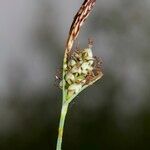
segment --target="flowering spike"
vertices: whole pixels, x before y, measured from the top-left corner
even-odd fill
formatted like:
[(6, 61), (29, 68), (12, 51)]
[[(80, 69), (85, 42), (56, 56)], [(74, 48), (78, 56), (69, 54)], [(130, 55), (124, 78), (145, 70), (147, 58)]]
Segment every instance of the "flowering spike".
[(86, 48), (82, 50), (77, 50), (73, 52), (70, 58), (66, 63), (67, 67), (65, 73), (65, 78), (64, 76), (65, 83), (66, 83), (64, 88), (66, 92), (66, 95), (65, 100), (68, 101), (68, 100), (71, 101), (74, 97), (76, 95), (80, 92), (86, 87), (92, 84), (96, 81), (103, 75), (101, 69), (101, 67), (99, 61), (97, 61), (96, 57), (93, 56), (93, 53), (91, 47), (93, 46), (89, 46), (89, 48)]
[[(94, 61), (92, 50), (93, 41), (91, 40), (89, 40), (88, 46), (89, 47), (83, 50), (76, 50), (76, 52), (72, 53), (71, 51), (73, 44), (79, 33), (81, 27), (89, 15), (92, 9), (95, 4), (96, 0), (85, 0), (81, 6), (79, 10), (75, 16), (73, 20), (72, 24), (70, 28), (68, 39), (66, 44), (66, 48), (64, 57), (63, 68), (63, 83), (62, 81), (63, 87), (63, 93), (65, 92), (64, 100), (65, 102), (68, 98), (68, 93), (69, 93), (70, 96), (70, 91), (68, 92), (68, 88), (70, 85), (78, 82), (78, 84), (82, 83), (82, 85), (77, 87), (80, 87), (79, 93), (82, 88), (83, 88), (85, 83), (90, 83), (85, 80), (88, 79), (89, 81), (89, 75), (92, 82), (96, 77), (93, 72), (94, 68), (92, 65), (93, 65)], [(84, 77), (82, 81), (77, 80), (81, 75)], [(72, 96), (73, 96), (78, 93), (76, 92), (72, 92)], [(73, 79), (68, 79), (68, 76), (72, 78)], [(69, 96), (70, 100), (72, 98)], [(93, 74), (92, 76), (90, 75)]]
[(89, 40), (88, 46), (89, 47), (82, 50), (78, 49), (74, 51), (71, 51), (72, 49), (73, 44), (79, 33), (81, 27), (86, 19), (89, 15), (96, 1), (97, 0), (85, 0), (81, 6), (79, 10), (75, 16), (70, 29), (65, 51), (63, 65), (63, 71), (62, 80), (60, 83), (60, 87), (62, 88), (63, 92), (63, 100), (61, 114), (59, 127), (58, 134), (57, 145), (56, 150), (61, 150), (63, 131), (65, 119), (69, 104), (79, 93), (87, 87), (91, 85), (95, 82), (102, 77), (103, 74), (101, 70), (101, 62), (95, 57), (93, 55), (92, 49), (93, 41)]
[(86, 19), (89, 15), (92, 9), (95, 4), (96, 0), (85, 0), (83, 3), (75, 16), (70, 29), (69, 34), (69, 35), (66, 46), (66, 52), (64, 53), (68, 53), (70, 52), (73, 45), (73, 43), (77, 37), (79, 33), (81, 27)]

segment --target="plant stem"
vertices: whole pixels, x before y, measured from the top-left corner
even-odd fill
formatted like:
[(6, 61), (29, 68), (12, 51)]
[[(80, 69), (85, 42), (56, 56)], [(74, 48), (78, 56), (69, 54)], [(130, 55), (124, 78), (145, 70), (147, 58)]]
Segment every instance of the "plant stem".
[(57, 143), (56, 150), (61, 150), (62, 141), (64, 126), (64, 124), (67, 112), (69, 104), (70, 103), (66, 102), (62, 104), (61, 114), (60, 119), (58, 133)]

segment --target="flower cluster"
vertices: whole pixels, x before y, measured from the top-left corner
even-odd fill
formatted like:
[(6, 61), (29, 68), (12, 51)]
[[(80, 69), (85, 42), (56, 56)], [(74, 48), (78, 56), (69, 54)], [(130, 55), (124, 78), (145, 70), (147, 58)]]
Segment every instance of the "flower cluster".
[[(74, 51), (68, 59), (66, 64), (63, 65), (65, 65), (64, 68), (65, 73), (64, 78), (65, 83), (66, 99), (70, 99), (73, 96), (79, 93), (84, 86), (89, 84), (97, 78), (98, 78), (100, 74), (102, 75), (100, 67), (100, 61), (97, 60), (96, 57), (93, 57), (92, 49), (90, 44), (89, 47), (85, 49), (81, 50), (78, 50)], [(62, 82), (61, 83), (62, 85)]]

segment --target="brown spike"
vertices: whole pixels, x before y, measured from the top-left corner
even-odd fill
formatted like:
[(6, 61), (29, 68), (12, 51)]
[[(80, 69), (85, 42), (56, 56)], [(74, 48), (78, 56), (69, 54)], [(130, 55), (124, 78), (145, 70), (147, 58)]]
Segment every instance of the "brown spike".
[(69, 53), (70, 52), (73, 45), (74, 40), (76, 39), (79, 33), (80, 29), (80, 28), (83, 24), (85, 20), (86, 20), (90, 13), (96, 1), (97, 0), (85, 0), (81, 6), (79, 10), (75, 16), (73, 21), (69, 32), (69, 36), (67, 42), (66, 49), (66, 53)]

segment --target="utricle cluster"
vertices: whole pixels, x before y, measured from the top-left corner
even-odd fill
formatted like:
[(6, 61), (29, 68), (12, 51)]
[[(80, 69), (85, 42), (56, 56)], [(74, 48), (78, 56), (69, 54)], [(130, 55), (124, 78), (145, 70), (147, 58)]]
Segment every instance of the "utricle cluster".
[(74, 51), (73, 53), (67, 62), (64, 67), (65, 74), (64, 78), (65, 82), (65, 87), (67, 99), (70, 99), (73, 95), (78, 93), (82, 88), (83, 86), (87, 84), (87, 77), (92, 74), (93, 74), (94, 65), (95, 58), (93, 56), (92, 49), (90, 48), (86, 48), (86, 49)]

